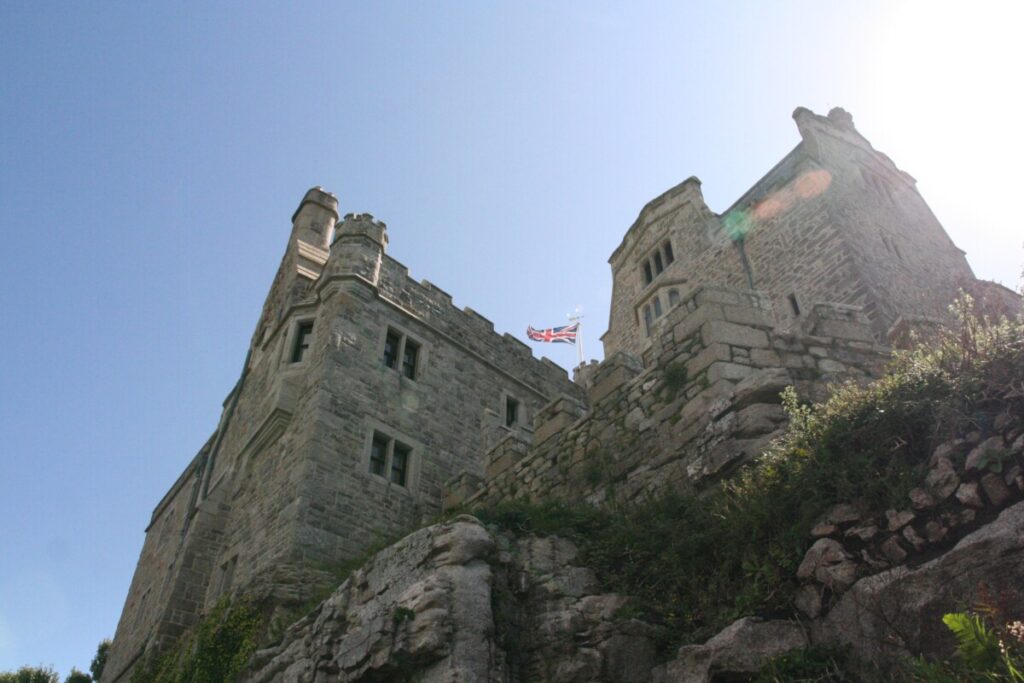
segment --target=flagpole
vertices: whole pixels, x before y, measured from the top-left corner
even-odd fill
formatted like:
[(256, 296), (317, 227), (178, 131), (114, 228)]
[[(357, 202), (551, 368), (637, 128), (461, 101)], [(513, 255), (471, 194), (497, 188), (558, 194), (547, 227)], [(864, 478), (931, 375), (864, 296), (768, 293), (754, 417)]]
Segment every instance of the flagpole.
[(583, 340), (582, 331), (582, 324), (581, 320), (583, 316), (580, 313), (580, 308), (578, 305), (575, 310), (574, 314), (567, 316), (570, 321), (577, 323), (577, 334), (575, 343), (578, 353), (578, 365), (582, 366), (584, 362)]

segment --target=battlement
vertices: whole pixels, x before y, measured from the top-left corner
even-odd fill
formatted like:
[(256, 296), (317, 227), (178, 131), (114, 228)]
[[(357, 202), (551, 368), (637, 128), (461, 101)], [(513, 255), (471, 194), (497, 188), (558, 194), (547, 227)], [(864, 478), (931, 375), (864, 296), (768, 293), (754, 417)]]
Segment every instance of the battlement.
[(777, 329), (768, 297), (760, 292), (719, 287), (696, 287), (659, 321), (654, 340), (643, 360), (619, 351), (601, 363), (583, 367), (589, 408), (567, 396), (554, 399), (535, 415), (533, 442), (525, 452), (522, 445), (500, 444), (485, 456), (489, 463), (485, 479), (474, 479), (476, 491), (465, 477), (458, 477), (447, 487), (446, 505), (491, 503), (520, 497), (578, 499), (599, 503), (611, 496), (621, 502), (666, 489), (698, 489), (725, 476), (761, 452), (786, 424), (778, 395), (786, 386), (795, 386), (802, 397), (824, 399), (830, 384), (850, 379), (864, 381), (880, 375), (889, 350), (872, 342), (869, 324), (855, 307), (830, 304), (815, 304), (806, 332)]

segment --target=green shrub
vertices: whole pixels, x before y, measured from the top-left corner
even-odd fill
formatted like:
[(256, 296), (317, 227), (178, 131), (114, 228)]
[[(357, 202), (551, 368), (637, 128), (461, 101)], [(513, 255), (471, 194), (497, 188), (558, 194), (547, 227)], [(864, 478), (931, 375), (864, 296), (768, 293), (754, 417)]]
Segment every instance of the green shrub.
[(16, 671), (8, 672), (0, 672), (0, 683), (59, 683), (59, 676), (51, 667), (31, 667), (23, 666)]
[(259, 610), (247, 599), (241, 598), (233, 602), (226, 598), (220, 600), (186, 637), (182, 638), (170, 651), (148, 660), (133, 671), (132, 683), (233, 683), (255, 650), (264, 622)]
[(93, 680), (99, 681), (105, 668), (106, 663), (111, 643), (111, 639), (104, 639), (98, 644), (96, 654), (92, 660), (89, 668)]

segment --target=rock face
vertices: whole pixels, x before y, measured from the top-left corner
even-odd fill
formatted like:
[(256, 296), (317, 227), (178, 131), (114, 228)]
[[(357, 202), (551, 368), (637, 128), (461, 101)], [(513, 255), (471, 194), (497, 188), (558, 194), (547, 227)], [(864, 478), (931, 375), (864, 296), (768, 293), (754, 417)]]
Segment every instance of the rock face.
[(763, 621), (748, 616), (735, 622), (702, 645), (687, 645), (680, 648), (674, 660), (654, 670), (651, 680), (655, 683), (710, 683), (715, 680), (743, 680), (745, 675), (754, 674), (767, 664), (772, 658), (807, 646), (808, 642), (803, 627), (792, 621)]
[(1019, 608), (1024, 604), (1024, 501), (1006, 509), (991, 523), (964, 537), (948, 552), (916, 568), (901, 566), (862, 579), (851, 588), (813, 631), (815, 642), (837, 642), (849, 644), (860, 658), (884, 666), (888, 659), (902, 655), (909, 651), (932, 655), (946, 655), (953, 647), (953, 638), (941, 621), (943, 613), (971, 606), (979, 601), (992, 600)]
[(474, 517), (462, 516), (453, 521), (419, 530), (375, 556), (365, 567), (357, 571), (313, 612), (287, 630), (280, 644), (256, 653), (251, 670), (241, 680), (247, 683), (335, 683), (414, 680), (421, 682), (599, 681), (633, 683), (648, 681), (654, 662), (654, 628), (637, 620), (616, 618), (628, 599), (616, 594), (601, 594), (592, 571), (576, 564), (575, 545), (558, 537), (515, 539), (493, 536)]

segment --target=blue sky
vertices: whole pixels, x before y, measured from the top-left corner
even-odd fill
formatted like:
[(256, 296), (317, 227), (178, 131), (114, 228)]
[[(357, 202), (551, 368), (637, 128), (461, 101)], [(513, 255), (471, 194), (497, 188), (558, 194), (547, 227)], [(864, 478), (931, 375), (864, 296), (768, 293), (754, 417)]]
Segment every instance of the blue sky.
[[(5, 362), (0, 385), (0, 671), (27, 663), (86, 668), (99, 640), (114, 633), (150, 511), (215, 426), (221, 402), (237, 377), (253, 327), (288, 237), (290, 216), (307, 187), (319, 184), (339, 195), (343, 212), (369, 212), (388, 223), (392, 256), (494, 321), (500, 332), (560, 324), (575, 305), (583, 306), (588, 356), (598, 356), (610, 292), (608, 257), (645, 202), (690, 175), (700, 176), (710, 208), (722, 211), (799, 141), (790, 113), (800, 104), (820, 113), (844, 105), (867, 138), (918, 179), (920, 189), (978, 274), (1016, 288), (1024, 257), (1016, 200), (1024, 145), (1016, 95), (1022, 47), (1014, 31), (1024, 17), (1018, 4), (889, 2), (555, 3), (89, 3), (5, 2), (0, 7), (0, 356)], [(568, 368), (576, 359), (571, 347), (537, 348)]]

